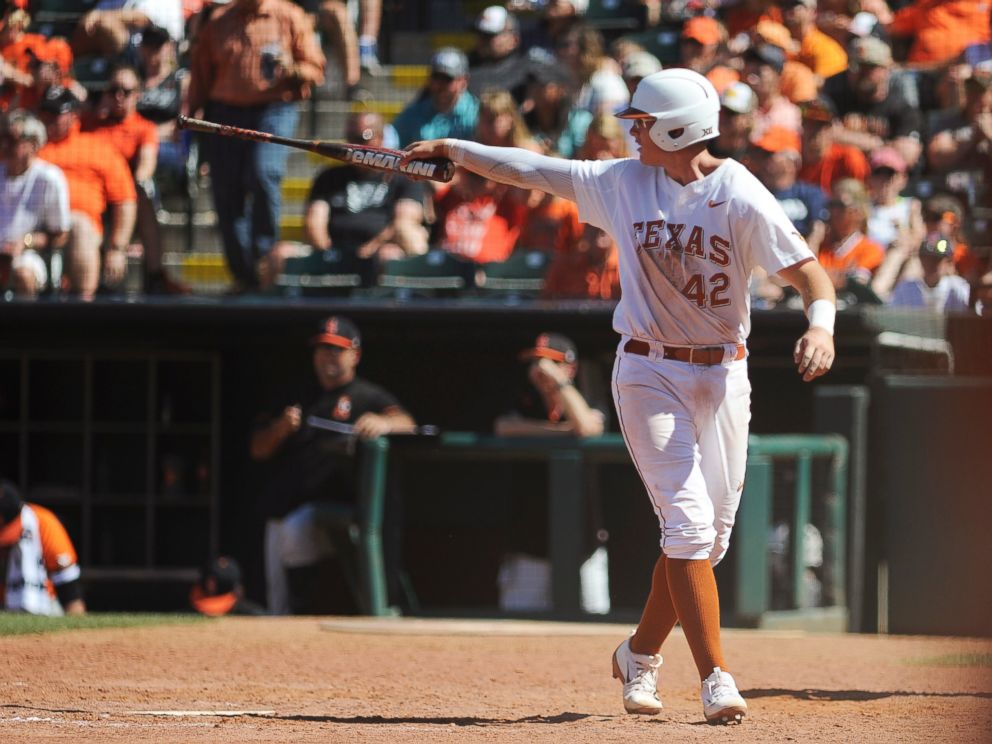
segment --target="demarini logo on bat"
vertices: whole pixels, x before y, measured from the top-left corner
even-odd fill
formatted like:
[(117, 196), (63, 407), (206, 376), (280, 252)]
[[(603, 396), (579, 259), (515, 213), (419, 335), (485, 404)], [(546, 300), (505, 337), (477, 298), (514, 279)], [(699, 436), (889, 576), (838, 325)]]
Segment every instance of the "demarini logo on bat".
[(354, 150), (351, 155), (351, 162), (373, 168), (395, 170), (417, 176), (432, 177), (437, 167), (436, 164), (420, 161), (412, 161), (404, 166), (400, 166), (401, 158), (395, 154), (364, 150)]

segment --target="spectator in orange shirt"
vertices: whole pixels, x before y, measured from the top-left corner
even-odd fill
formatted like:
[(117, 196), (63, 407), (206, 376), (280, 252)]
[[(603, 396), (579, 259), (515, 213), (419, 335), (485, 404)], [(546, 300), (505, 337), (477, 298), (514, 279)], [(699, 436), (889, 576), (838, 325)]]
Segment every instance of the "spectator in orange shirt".
[[(620, 294), (617, 246), (610, 236), (602, 230), (589, 225), (584, 225), (580, 238), (563, 245), (563, 250), (557, 251), (546, 276), (544, 294), (548, 298), (569, 298), (618, 299)], [(592, 123), (585, 143), (578, 157), (582, 159), (603, 160), (626, 157), (626, 142), (623, 128), (615, 117), (598, 116)]]
[(565, 251), (556, 253), (545, 278), (544, 297), (552, 299), (565, 299), (570, 298), (615, 300), (620, 298), (620, 282), (617, 247), (609, 235), (595, 227), (585, 225), (582, 238)]
[(854, 146), (837, 143), (835, 139), (839, 124), (833, 104), (827, 99), (821, 98), (802, 107), (803, 119), (802, 168), (799, 174), (800, 180), (815, 184), (829, 194), (837, 181), (847, 178), (865, 181), (870, 172), (870, 165), (864, 153)]
[[(32, 110), (36, 105), (44, 88), (69, 71), (72, 64), (72, 53), (67, 43), (59, 38), (49, 39), (39, 34), (25, 33), (31, 22), (30, 16), (23, 10), (10, 5), (0, 22), (0, 110), (18, 107)], [(47, 80), (35, 97), (25, 97), (26, 93), (36, 87), (41, 61), (52, 62), (59, 71), (59, 75)]]
[(818, 254), (818, 260), (831, 277), (837, 289), (844, 288), (850, 280), (866, 286), (870, 283), (873, 274), (884, 259), (884, 248), (865, 236), (870, 203), (864, 184), (854, 179), (843, 179), (834, 186), (831, 198), (827, 204), (829, 214), (826, 233)]
[[(324, 59), (310, 20), (302, 8), (286, 0), (237, 0), (218, 9), (199, 33), (192, 51), (189, 109), (195, 115), (202, 111), (210, 121), (294, 137), (299, 117), (298, 101), (309, 97), (313, 86), (323, 83)], [(205, 137), (201, 139), (204, 157), (210, 165), (213, 196), (229, 267), (235, 279), (235, 293), (258, 287), (257, 262), (270, 251), (279, 233), (281, 206), (281, 183), (290, 149), (283, 146), (224, 137)]]
[(436, 240), (443, 250), (476, 263), (485, 263), (506, 260), (513, 251), (526, 217), (527, 207), (516, 198), (507, 196), (507, 187), (465, 170), (446, 190), (438, 191), (435, 198), (436, 222)]
[(885, 30), (893, 37), (912, 37), (912, 42), (906, 60), (910, 65), (927, 68), (935, 67), (953, 60), (970, 44), (988, 42), (990, 38), (990, 4), (985, 0), (914, 0), (916, 1), (898, 10)]
[[(85, 300), (93, 299), (102, 275), (107, 286), (115, 286), (123, 279), (126, 267), (126, 248), (134, 229), (136, 208), (134, 183), (127, 163), (114, 147), (100, 136), (81, 133), (78, 114), (80, 103), (71, 92), (60, 86), (52, 86), (46, 93), (40, 107), (40, 116), (47, 129), (48, 142), (38, 156), (62, 169), (68, 183), (71, 229), (66, 258), (66, 273), (70, 290)], [(102, 257), (103, 216), (110, 205), (108, 246)]]
[(781, 4), (784, 24), (800, 47), (793, 58), (806, 65), (822, 80), (844, 71), (848, 64), (847, 55), (843, 47), (816, 27), (817, 0), (784, 0)]
[(793, 58), (799, 49), (799, 44), (792, 37), (788, 29), (779, 22), (771, 20), (761, 20), (752, 31), (752, 46), (763, 43), (777, 46), (785, 52), (786, 60), (782, 70), (780, 83), (781, 93), (793, 103), (800, 104), (815, 99), (823, 81), (805, 64)]
[(763, 21), (768, 20), (780, 23), (782, 18), (782, 12), (773, 0), (743, 0), (726, 9), (725, 22), (729, 37), (733, 38), (739, 34), (749, 32)]
[(137, 70), (130, 65), (122, 64), (112, 69), (98, 109), (83, 119), (82, 132), (91, 132), (106, 139), (127, 161), (132, 173), (136, 188), (137, 198), (136, 233), (144, 249), (145, 279), (146, 292), (154, 293), (165, 292), (183, 293), (184, 288), (165, 277), (162, 266), (162, 242), (154, 205), (155, 187), (153, 176), (156, 171), (159, 143), (157, 127), (138, 113), (137, 108), (141, 87)]

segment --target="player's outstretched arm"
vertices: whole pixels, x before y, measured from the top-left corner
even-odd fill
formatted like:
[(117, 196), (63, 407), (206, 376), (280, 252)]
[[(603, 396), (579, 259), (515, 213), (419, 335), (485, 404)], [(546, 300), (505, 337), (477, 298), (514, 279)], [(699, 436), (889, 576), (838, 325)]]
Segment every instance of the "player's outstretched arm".
[(482, 145), (475, 142), (453, 139), (439, 139), (412, 143), (405, 150), (404, 164), (410, 161), (436, 157), (444, 157), (469, 170), (491, 180), (525, 189), (539, 189), (557, 196), (574, 201), (576, 197), (572, 181), (570, 160), (542, 155), (522, 148), (497, 147)]
[(836, 297), (832, 282), (818, 261), (810, 259), (777, 272), (802, 295), (809, 322), (809, 328), (796, 343), (793, 356), (799, 372), (807, 382), (825, 374), (832, 366), (835, 356), (833, 333), (836, 310)]

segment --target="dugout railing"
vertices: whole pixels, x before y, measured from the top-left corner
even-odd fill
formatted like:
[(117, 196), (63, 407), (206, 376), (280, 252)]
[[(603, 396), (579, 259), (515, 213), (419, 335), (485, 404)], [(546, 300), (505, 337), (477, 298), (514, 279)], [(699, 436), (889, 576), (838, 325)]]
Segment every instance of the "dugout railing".
[[(578, 619), (586, 616), (581, 611), (579, 572), (583, 547), (583, 503), (595, 497), (596, 479), (589, 476), (594, 469), (608, 463), (629, 463), (629, 456), (620, 434), (610, 434), (588, 439), (537, 437), (508, 438), (451, 431), (410, 446), (392, 447), (387, 438), (365, 443), (360, 491), (360, 524), (356, 522), (361, 606), (370, 615), (387, 615), (394, 611), (388, 606), (386, 564), (382, 552), (382, 528), (390, 455), (440, 463), (463, 460), (491, 463), (538, 461), (547, 465), (552, 614), (558, 618)], [(734, 556), (733, 621), (738, 624), (761, 625), (770, 613), (769, 535), (772, 527), (773, 475), (776, 464), (790, 459), (796, 464), (791, 513), (791, 595), (794, 608), (799, 606), (805, 570), (805, 526), (810, 522), (813, 502), (813, 461), (820, 458), (828, 459), (829, 479), (824, 498), (823, 540), (824, 544), (823, 603), (844, 625), (846, 568), (846, 521), (848, 442), (840, 435), (752, 435), (749, 440), (747, 475), (733, 543)]]

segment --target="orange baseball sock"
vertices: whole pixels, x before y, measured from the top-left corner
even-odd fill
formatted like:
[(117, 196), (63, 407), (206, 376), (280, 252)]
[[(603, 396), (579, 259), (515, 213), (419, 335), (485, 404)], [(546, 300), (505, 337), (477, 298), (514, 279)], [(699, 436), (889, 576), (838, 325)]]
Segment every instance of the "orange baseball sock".
[(651, 589), (635, 634), (630, 640), (630, 649), (636, 653), (653, 655), (659, 653), (663, 643), (667, 638), (676, 623), (678, 618), (669, 587), (666, 566), (667, 556), (660, 554), (653, 571)]
[(716, 666), (726, 671), (720, 639), (720, 615), (718, 591), (712, 567), (708, 560), (689, 560), (668, 558), (666, 562), (667, 576), (673, 602), (702, 680), (708, 677)]

